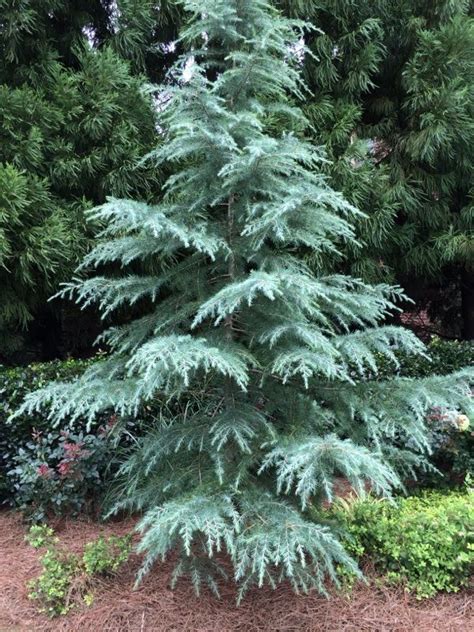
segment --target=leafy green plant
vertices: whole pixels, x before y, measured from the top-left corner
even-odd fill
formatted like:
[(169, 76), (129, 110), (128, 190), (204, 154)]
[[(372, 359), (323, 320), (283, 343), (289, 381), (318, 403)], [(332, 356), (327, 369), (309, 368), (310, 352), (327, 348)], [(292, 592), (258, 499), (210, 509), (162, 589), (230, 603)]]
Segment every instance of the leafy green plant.
[[(11, 368), (0, 366), (0, 501), (20, 508), (32, 519), (38, 521), (45, 520), (49, 511), (58, 514), (76, 512), (94, 507), (103, 495), (118, 465), (119, 451), (127, 449), (132, 440), (130, 430), (137, 436), (156, 414), (159, 404), (142, 408), (139, 419), (133, 420), (119, 418), (107, 410), (97, 417), (87, 431), (85, 419), (77, 419), (73, 425), (68, 418), (57, 424), (52, 424), (46, 415), (39, 412), (18, 416), (13, 420), (11, 414), (27, 394), (56, 380), (69, 381), (89, 367), (93, 367), (103, 354), (89, 360), (68, 360)], [(96, 503), (89, 503), (92, 497)]]
[(96, 540), (86, 543), (82, 556), (65, 551), (59, 544), (59, 539), (54, 535), (54, 531), (46, 525), (32, 525), (25, 539), (35, 548), (45, 548), (46, 552), (41, 558), (42, 572), (38, 577), (28, 582), (30, 599), (40, 602), (40, 612), (44, 613), (51, 617), (67, 614), (78, 602), (82, 602), (89, 606), (93, 603), (93, 580), (96, 575), (112, 574), (117, 571), (120, 566), (128, 560), (131, 552), (131, 535), (106, 537), (101, 536)]
[(113, 573), (128, 559), (132, 548), (132, 536), (130, 534), (124, 537), (112, 536), (108, 538), (101, 536), (96, 540), (85, 545), (84, 552), (82, 558), (85, 570), (88, 575)]
[[(53, 430), (53, 426), (44, 415), (39, 414), (18, 416), (14, 421), (9, 417), (28, 393), (47, 384), (51, 381), (60, 379), (66, 381), (73, 379), (94, 362), (94, 360), (65, 360), (13, 368), (0, 365), (0, 501), (9, 502), (13, 500), (17, 493), (17, 489), (12, 483), (12, 479), (8, 477), (7, 473), (16, 466), (15, 458), (21, 449), (26, 447), (37, 433), (47, 433)], [(68, 425), (64, 423), (58, 430)], [(98, 423), (103, 423), (102, 418)]]
[[(443, 479), (437, 472), (418, 473), (419, 483), (424, 486), (437, 486), (449, 483), (452, 479), (456, 483), (474, 472), (474, 430), (471, 418), (455, 410), (434, 409), (427, 413), (426, 422), (429, 443), (433, 452), (430, 461), (445, 475)], [(427, 346), (425, 355), (411, 355), (399, 350), (395, 352), (396, 363), (380, 355), (377, 359), (378, 373), (372, 377), (378, 380), (384, 380), (396, 377), (404, 377), (421, 379), (436, 375), (443, 376), (474, 365), (474, 343), (469, 341), (445, 340), (435, 336)]]
[(86, 507), (91, 498), (100, 499), (104, 484), (104, 474), (110, 459), (109, 454), (112, 443), (111, 434), (111, 424), (108, 429), (104, 428), (97, 434), (74, 433), (65, 431), (42, 433), (37, 432), (32, 440), (19, 450), (17, 455), (13, 457), (15, 465), (8, 473), (11, 485), (16, 490), (15, 503), (29, 519), (38, 522), (47, 518), (49, 514), (63, 515), (68, 513), (75, 515)]
[(67, 614), (73, 606), (73, 596), (71, 588), (74, 580), (80, 571), (78, 557), (72, 554), (67, 554), (54, 548), (49, 548), (41, 558), (42, 572), (39, 577), (32, 580), (28, 583), (30, 590), (29, 595), (30, 599), (37, 600), (41, 603), (40, 612), (44, 613), (51, 617)]
[[(151, 149), (155, 128), (155, 111), (150, 93), (142, 90), (143, 79), (132, 72), (127, 59), (133, 57), (133, 38), (128, 28), (119, 28), (122, 46), (112, 46), (113, 31), (105, 26), (113, 16), (98, 2), (86, 2), (76, 6), (65, 0), (48, 0), (18, 4), (9, 0), (0, 0), (1, 27), (0, 34), (0, 221), (0, 355), (9, 359), (25, 343), (26, 326), (34, 319), (41, 322), (48, 299), (62, 281), (66, 280), (91, 243), (98, 228), (84, 223), (84, 210), (104, 201), (105, 192), (123, 195), (133, 191), (140, 196), (148, 196), (159, 181), (151, 165), (137, 165), (141, 156)], [(73, 350), (82, 337), (68, 337), (63, 308), (59, 303), (50, 303), (47, 308), (55, 323), (47, 325), (49, 337), (59, 329), (62, 343)], [(124, 2), (136, 9), (113, 13), (119, 21), (137, 24), (149, 12), (138, 7), (144, 3)], [(88, 343), (90, 333), (85, 326), (91, 320), (76, 313), (73, 318), (80, 323)]]
[[(455, 592), (468, 583), (474, 561), (474, 494), (470, 490), (444, 494), (437, 492), (425, 492), (421, 495), (398, 499), (396, 503), (369, 497), (361, 500), (337, 501), (333, 513), (346, 532), (345, 545), (352, 555), (361, 561), (370, 560), (389, 582), (401, 584), (421, 598), (433, 597), (439, 591)], [(343, 568), (343, 579), (347, 573)]]
[(46, 524), (35, 524), (30, 527), (29, 531), (25, 537), (25, 539), (33, 548), (37, 548), (48, 547), (58, 542), (58, 538), (54, 534), (54, 530)]
[(395, 352), (397, 364), (385, 357), (379, 356), (377, 360), (378, 373), (377, 379), (385, 379), (395, 375), (402, 377), (422, 378), (434, 375), (448, 375), (465, 367), (474, 365), (474, 341), (447, 340), (434, 336), (426, 347), (425, 355), (406, 354), (402, 349)]

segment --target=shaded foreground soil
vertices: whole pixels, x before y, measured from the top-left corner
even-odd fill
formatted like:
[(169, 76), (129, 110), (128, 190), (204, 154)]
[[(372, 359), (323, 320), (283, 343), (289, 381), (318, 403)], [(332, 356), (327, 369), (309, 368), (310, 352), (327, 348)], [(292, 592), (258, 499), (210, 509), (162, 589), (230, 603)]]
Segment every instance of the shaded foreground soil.
[[(26, 581), (39, 573), (38, 553), (24, 542), (25, 529), (18, 514), (4, 511), (0, 513), (0, 632), (34, 631), (83, 632), (234, 632), (272, 631), (359, 632), (466, 632), (474, 630), (474, 596), (466, 592), (456, 595), (443, 595), (432, 600), (418, 602), (401, 591), (362, 586), (357, 588), (350, 598), (340, 595), (327, 599), (316, 594), (296, 597), (287, 587), (252, 592), (237, 608), (232, 585), (224, 586), (220, 601), (207, 594), (197, 600), (190, 585), (181, 584), (175, 592), (168, 588), (169, 568), (168, 564), (158, 564), (138, 590), (131, 592), (139, 560), (135, 557), (124, 567), (118, 576), (96, 585), (94, 604), (89, 608), (81, 605), (65, 617), (50, 620), (37, 613), (35, 603), (27, 599)], [(63, 544), (73, 551), (81, 551), (84, 543), (98, 536), (99, 531), (106, 535), (125, 533), (133, 527), (133, 521), (129, 520), (101, 527), (94, 523), (69, 521), (54, 525)]]

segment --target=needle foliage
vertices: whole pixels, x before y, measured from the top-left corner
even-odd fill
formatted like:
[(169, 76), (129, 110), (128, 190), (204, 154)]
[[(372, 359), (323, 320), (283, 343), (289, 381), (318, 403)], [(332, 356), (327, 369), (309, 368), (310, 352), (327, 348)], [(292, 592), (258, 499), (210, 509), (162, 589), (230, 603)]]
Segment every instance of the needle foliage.
[[(388, 494), (415, 457), (404, 447), (426, 448), (424, 417), (429, 405), (452, 406), (467, 402), (466, 374), (445, 378), (373, 380), (379, 356), (395, 361), (394, 348), (421, 354), (423, 346), (411, 333), (383, 322), (403, 293), (398, 287), (368, 285), (358, 279), (331, 273), (314, 277), (300, 256), (302, 250), (316, 255), (337, 257), (347, 243), (356, 243), (352, 223), (360, 213), (329, 185), (322, 169), (325, 153), (291, 130), (308, 127), (306, 119), (294, 101), (306, 91), (300, 73), (303, 48), (300, 37), (307, 24), (282, 17), (266, 0), (185, 0), (184, 6), (189, 18), (180, 39), (185, 52), (164, 89), (168, 101), (159, 124), (163, 140), (149, 159), (174, 168), (161, 200), (155, 206), (127, 199), (111, 199), (91, 215), (105, 225), (101, 241), (83, 262), (83, 269), (97, 271), (84, 280), (80, 276), (63, 290), (84, 305), (95, 302), (108, 317), (125, 306), (141, 305), (142, 315), (124, 325), (109, 328), (102, 336), (112, 353), (71, 384), (53, 384), (28, 396), (22, 410), (47, 409), (54, 420), (89, 418), (110, 407), (123, 417), (136, 415), (159, 394), (168, 396), (169, 406), (121, 467), (121, 489), (114, 508), (142, 511), (140, 549), (146, 553), (143, 573), (174, 550), (179, 553), (173, 580), (189, 575), (198, 591), (204, 584), (217, 591), (220, 551), (230, 555), (240, 596), (251, 586), (290, 581), (295, 590), (323, 589), (323, 579), (340, 563), (356, 568), (330, 527), (308, 517), (307, 508), (333, 498), (335, 477), (344, 476), (360, 491), (368, 481), (378, 493)], [(278, 131), (272, 123), (276, 115), (284, 125)]]

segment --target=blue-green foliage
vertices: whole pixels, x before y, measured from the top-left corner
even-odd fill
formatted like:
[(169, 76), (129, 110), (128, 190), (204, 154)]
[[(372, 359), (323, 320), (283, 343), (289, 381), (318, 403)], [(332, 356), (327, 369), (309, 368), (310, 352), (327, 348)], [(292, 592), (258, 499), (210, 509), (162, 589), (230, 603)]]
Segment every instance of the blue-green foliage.
[[(334, 477), (342, 473), (360, 488), (367, 479), (384, 494), (400, 481), (392, 463), (406, 463), (408, 451), (397, 448), (410, 440), (412, 449), (425, 449), (424, 415), (430, 406), (451, 407), (468, 404), (467, 373), (417, 382), (404, 378), (369, 382), (380, 355), (392, 360), (395, 347), (418, 355), (424, 348), (410, 332), (382, 324), (402, 295), (400, 288), (370, 285), (338, 274), (315, 278), (299, 256), (301, 249), (314, 254), (337, 255), (345, 243), (354, 241), (352, 222), (359, 212), (329, 187), (321, 169), (325, 152), (291, 132), (295, 119), (302, 129), (308, 123), (294, 101), (306, 90), (300, 78), (302, 23), (282, 18), (265, 0), (185, 0), (190, 19), (181, 37), (188, 51), (175, 68), (169, 85), (165, 86), (160, 128), (165, 140), (149, 159), (174, 168), (160, 203), (154, 206), (112, 198), (92, 215), (106, 224), (102, 241), (84, 263), (89, 270), (115, 261), (123, 266), (123, 275), (79, 277), (63, 291), (84, 304), (96, 303), (107, 316), (123, 306), (140, 304), (146, 315), (105, 332), (103, 338), (112, 348), (112, 356), (96, 364), (73, 384), (54, 384), (28, 396), (22, 411), (48, 410), (52, 420), (86, 417), (91, 421), (105, 409), (114, 408), (121, 416), (134, 415), (160, 393), (172, 402), (192, 400), (178, 415), (163, 414), (152, 432), (139, 440), (133, 454), (123, 463), (121, 491), (115, 507), (143, 511), (141, 548), (146, 554), (143, 571), (175, 549), (180, 555), (174, 579), (189, 573), (197, 589), (203, 584), (217, 588), (211, 571), (221, 550), (230, 554), (241, 590), (288, 579), (296, 590), (322, 589), (325, 574), (335, 578), (334, 563), (356, 567), (330, 529), (307, 519), (304, 512), (308, 500), (331, 499)], [(287, 129), (276, 133), (270, 122), (278, 114)]]

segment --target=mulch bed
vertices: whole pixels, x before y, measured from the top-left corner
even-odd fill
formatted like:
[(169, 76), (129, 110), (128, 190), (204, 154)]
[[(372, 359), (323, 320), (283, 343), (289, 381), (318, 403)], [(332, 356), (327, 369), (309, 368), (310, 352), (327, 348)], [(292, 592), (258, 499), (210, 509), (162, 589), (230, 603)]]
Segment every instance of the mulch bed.
[[(350, 598), (339, 593), (327, 599), (317, 594), (296, 597), (286, 585), (274, 591), (267, 589), (251, 592), (240, 607), (235, 606), (235, 593), (231, 584), (224, 586), (219, 600), (207, 594), (198, 599), (189, 585), (182, 583), (174, 592), (169, 589), (170, 564), (157, 564), (138, 590), (132, 591), (134, 577), (140, 562), (135, 556), (124, 566), (118, 576), (96, 585), (94, 605), (77, 607), (66, 616), (51, 620), (37, 613), (37, 605), (28, 599), (26, 582), (39, 573), (39, 553), (24, 542), (25, 528), (18, 513), (6, 511), (0, 513), (0, 632), (32, 631), (37, 632), (173, 632), (191, 631), (196, 632), (310, 631), (333, 632), (466, 632), (474, 630), (474, 597), (466, 591), (455, 595), (441, 595), (434, 599), (420, 602), (398, 590), (361, 585), (356, 588)], [(81, 551), (84, 543), (97, 537), (100, 531), (106, 535), (126, 533), (134, 527), (132, 519), (101, 526), (91, 522), (67, 521), (54, 525), (62, 543), (73, 551)]]

